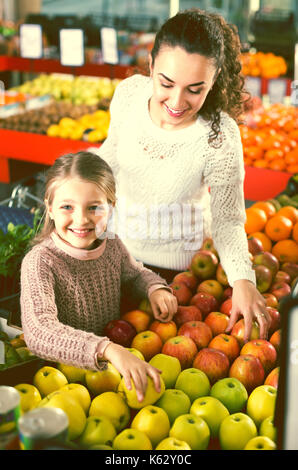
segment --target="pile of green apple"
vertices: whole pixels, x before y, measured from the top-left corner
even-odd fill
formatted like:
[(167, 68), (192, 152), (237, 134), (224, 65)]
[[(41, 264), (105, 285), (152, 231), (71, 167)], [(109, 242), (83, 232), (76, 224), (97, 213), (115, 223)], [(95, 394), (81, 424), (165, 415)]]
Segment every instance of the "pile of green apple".
[(118, 79), (111, 79), (107, 77), (90, 77), (78, 76), (78, 77), (62, 74), (41, 74), (33, 80), (27, 81), (21, 85), (12, 89), (33, 96), (52, 95), (55, 100), (62, 101), (79, 105), (83, 104), (90, 105), (96, 105), (101, 99), (111, 99), (113, 95), (114, 91), (120, 80)]
[[(25, 413), (36, 407), (54, 407), (62, 409), (67, 415), (69, 421), (68, 438), (76, 447), (84, 449), (144, 450), (201, 450), (215, 448), (229, 450), (254, 449), (275, 449), (276, 429), (273, 423), (276, 395), (276, 389), (268, 385), (257, 386), (250, 395), (238, 379), (234, 378), (221, 379), (212, 386), (205, 372), (195, 368), (181, 369), (179, 359), (160, 353), (151, 358), (150, 363), (162, 370), (160, 392), (156, 391), (152, 380), (148, 376), (148, 384), (143, 401), (138, 401), (134, 386), (128, 390), (119, 372), (109, 362), (107, 369), (102, 371), (90, 371), (63, 364), (42, 367), (35, 373), (32, 383), (15, 385), (21, 396), (21, 410)], [(131, 348), (131, 352), (141, 358), (140, 352)]]

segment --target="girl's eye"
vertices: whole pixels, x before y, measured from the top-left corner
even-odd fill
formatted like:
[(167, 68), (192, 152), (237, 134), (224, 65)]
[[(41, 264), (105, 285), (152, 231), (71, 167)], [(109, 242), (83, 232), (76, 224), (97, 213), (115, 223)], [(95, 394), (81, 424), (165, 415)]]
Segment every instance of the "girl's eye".
[(60, 208), (66, 210), (72, 209), (73, 208), (69, 205), (65, 205)]
[(162, 83), (161, 86), (165, 88), (171, 88), (172, 86), (171, 85), (167, 85)]
[(103, 206), (92, 206), (91, 205), (90, 210), (96, 211), (97, 216), (98, 215), (105, 212), (106, 210), (107, 209)]

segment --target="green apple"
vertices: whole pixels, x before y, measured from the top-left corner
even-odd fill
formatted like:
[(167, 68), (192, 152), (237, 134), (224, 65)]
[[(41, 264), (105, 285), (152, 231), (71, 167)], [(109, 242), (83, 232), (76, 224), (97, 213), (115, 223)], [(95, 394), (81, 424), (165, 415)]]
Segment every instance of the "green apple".
[(259, 435), (261, 436), (265, 436), (269, 438), (273, 441), (276, 442), (277, 436), (277, 429), (274, 425), (274, 423), (273, 416), (269, 416), (262, 421), (259, 428)]
[(118, 393), (114, 392), (104, 392), (93, 399), (90, 406), (89, 412), (89, 416), (104, 416), (110, 419), (116, 430), (118, 432), (125, 428), (129, 422), (130, 418), (130, 411), (128, 406), (125, 401)]
[(77, 383), (71, 383), (66, 385), (65, 385), (58, 390), (63, 391), (65, 391), (69, 393), (75, 398), (76, 398), (79, 403), (82, 407), (86, 415), (88, 414), (89, 408), (91, 403), (91, 399), (90, 394), (88, 390), (84, 385)]
[(22, 413), (25, 413), (36, 407), (37, 405), (41, 400), (41, 396), (39, 391), (34, 385), (23, 383), (22, 383), (15, 386), (19, 393), (21, 398), (20, 405)]
[(126, 349), (137, 357), (142, 360), (146, 360), (145, 359), (143, 355), (142, 352), (134, 348), (126, 348)]
[(247, 415), (243, 413), (239, 412), (240, 413), (234, 413), (226, 417), (222, 422), (220, 426), (219, 432), (219, 436), (220, 446), (222, 450), (243, 450), (249, 440), (257, 436), (257, 429), (255, 424), (253, 420)]
[(224, 378), (217, 381), (211, 388), (210, 395), (215, 398), (222, 402), (231, 414), (239, 412), (243, 409), (246, 403), (248, 398), (248, 394), (244, 386), (238, 379), (234, 378)]
[(170, 422), (167, 413), (163, 409), (156, 406), (149, 405), (141, 409), (136, 415), (133, 420), (131, 424), (131, 428), (140, 430), (146, 434), (149, 438), (152, 444), (153, 448), (155, 448), (157, 444), (167, 437), (170, 429)]
[(187, 442), (176, 439), (177, 438), (168, 437), (163, 440), (156, 446), (155, 450), (173, 450), (180, 451), (187, 450), (191, 450), (191, 448)]
[(94, 445), (88, 448), (88, 450), (113, 450), (113, 448), (111, 446), (102, 444), (96, 444), (98, 445)]
[(102, 444), (111, 446), (116, 435), (117, 434), (115, 428), (112, 423), (107, 417), (103, 416), (89, 416), (86, 421), (85, 427), (82, 433), (79, 438), (79, 445), (86, 449), (93, 445)]
[(274, 415), (277, 392), (277, 389), (269, 385), (261, 385), (253, 390), (250, 395), (247, 402), (247, 413), (253, 420), (258, 428), (262, 422), (266, 418)]
[(39, 391), (42, 397), (44, 397), (60, 388), (65, 385), (68, 384), (68, 380), (62, 372), (55, 368), (50, 366), (44, 366), (36, 372), (33, 378), (33, 384)]
[(200, 417), (206, 422), (210, 430), (211, 437), (217, 439), (218, 435), (221, 422), (229, 415), (228, 409), (217, 399), (211, 396), (207, 396), (196, 399), (192, 404), (190, 409), (190, 413)]
[(68, 432), (68, 436), (69, 440), (73, 440), (80, 436), (83, 431), (85, 427), (86, 421), (86, 416), (82, 406), (78, 403), (77, 399), (73, 397), (70, 393), (66, 391), (62, 391), (58, 390), (47, 395), (38, 405), (38, 407), (42, 406), (49, 407), (60, 408), (67, 414), (69, 422)]
[(203, 450), (207, 449), (209, 443), (210, 437), (210, 431), (208, 426), (203, 419), (192, 414), (185, 414), (176, 418), (171, 428), (169, 433), (169, 437), (173, 437), (179, 440), (186, 441), (192, 450)]
[(161, 376), (164, 380), (166, 389), (173, 388), (176, 382), (177, 378), (181, 372), (181, 365), (179, 360), (175, 357), (160, 353), (152, 357), (149, 363), (153, 366), (162, 371)]
[(171, 389), (167, 389), (162, 395), (159, 400), (154, 404), (163, 409), (167, 413), (171, 426), (177, 417), (183, 414), (188, 414), (191, 406), (190, 400), (188, 395), (181, 390)]
[(121, 376), (117, 369), (110, 363), (108, 362), (106, 370), (102, 370), (94, 371), (88, 370), (85, 375), (85, 382), (87, 387), (91, 394), (95, 396), (107, 391), (116, 391), (119, 384), (121, 380)]
[(248, 441), (248, 442), (244, 448), (244, 450), (276, 450), (276, 445), (274, 441), (273, 441), (269, 438), (265, 436), (257, 436)]
[(152, 450), (152, 445), (150, 440), (146, 434), (141, 431), (137, 429), (125, 429), (119, 433), (115, 438), (113, 442), (113, 450)]
[(209, 395), (210, 391), (210, 384), (209, 379), (206, 374), (202, 371), (198, 369), (194, 368), (189, 368), (183, 370), (179, 375), (176, 381), (175, 385), (175, 389), (181, 390), (186, 393), (189, 397), (191, 402), (200, 397)]
[(154, 404), (161, 396), (165, 390), (165, 385), (161, 376), (160, 379), (160, 386), (161, 384), (160, 392), (156, 391), (154, 383), (152, 378), (148, 376), (147, 379), (147, 387), (145, 393), (144, 399), (140, 402), (138, 400), (135, 387), (132, 379), (131, 382), (132, 387), (130, 391), (125, 384), (124, 378), (122, 378), (120, 383), (118, 387), (118, 392), (125, 400), (130, 408), (136, 409), (140, 409), (145, 406)]
[(57, 363), (57, 368), (64, 374), (67, 379), (69, 383), (74, 383), (78, 382), (85, 383), (85, 375), (87, 371), (86, 369), (79, 368), (69, 365), (61, 363)]

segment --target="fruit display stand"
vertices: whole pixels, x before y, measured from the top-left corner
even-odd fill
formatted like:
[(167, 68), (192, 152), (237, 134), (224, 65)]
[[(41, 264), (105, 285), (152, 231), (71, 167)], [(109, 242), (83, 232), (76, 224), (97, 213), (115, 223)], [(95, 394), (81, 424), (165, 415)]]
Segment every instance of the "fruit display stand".
[(52, 165), (59, 156), (67, 153), (80, 151), (91, 147), (92, 146), (89, 142), (51, 137), (44, 135), (0, 129), (0, 139), (1, 143), (0, 158), (0, 183), (9, 183), (11, 180), (9, 168), (9, 159), (21, 160), (46, 165)]

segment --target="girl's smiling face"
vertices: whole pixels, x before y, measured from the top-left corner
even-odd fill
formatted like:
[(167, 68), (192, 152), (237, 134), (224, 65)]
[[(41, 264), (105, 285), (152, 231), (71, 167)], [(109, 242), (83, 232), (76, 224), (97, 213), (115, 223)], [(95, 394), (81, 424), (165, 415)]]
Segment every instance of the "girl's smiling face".
[(150, 56), (150, 68), (153, 81), (153, 95), (150, 101), (150, 112), (152, 120), (160, 127), (170, 130), (186, 127), (192, 124), (197, 118), (197, 114), (203, 105), (208, 94), (213, 85), (216, 74), (216, 68), (212, 60), (196, 53), (189, 53), (180, 47), (163, 46), (156, 57), (153, 65)]
[(54, 222), (57, 234), (66, 242), (77, 248), (86, 249), (91, 249), (95, 247), (95, 242), (101, 234), (105, 231), (109, 216), (109, 205), (106, 195), (95, 183), (83, 180), (77, 177), (67, 179), (55, 189), (54, 196), (52, 203), (48, 208), (49, 215)]

